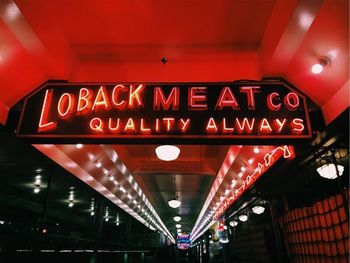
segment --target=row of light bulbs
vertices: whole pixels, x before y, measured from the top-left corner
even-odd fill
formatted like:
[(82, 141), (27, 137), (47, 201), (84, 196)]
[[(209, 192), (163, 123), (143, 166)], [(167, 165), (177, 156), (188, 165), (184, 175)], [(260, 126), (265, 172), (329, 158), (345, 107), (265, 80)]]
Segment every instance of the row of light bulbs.
[[(252, 208), (253, 213), (258, 214), (258, 215), (264, 213), (265, 209), (265, 207), (260, 205), (257, 205), (253, 207)], [(238, 216), (238, 219), (242, 222), (246, 222), (248, 219), (248, 215), (246, 214), (242, 214)], [(238, 225), (238, 222), (234, 220), (232, 221), (230, 221), (229, 225), (232, 227), (234, 227)]]
[[(199, 231), (212, 217), (216, 210), (220, 207), (221, 203), (225, 200), (226, 196), (230, 193), (237, 184), (236, 180), (234, 178), (231, 183), (231, 189), (226, 189), (224, 195), (220, 197), (220, 201), (217, 201), (215, 205), (211, 211), (204, 219), (200, 225), (197, 229), (197, 230), (194, 234), (195, 237), (196, 235)], [(242, 166), (238, 175), (241, 178), (244, 174), (246, 171), (246, 167)], [(253, 152), (256, 154), (260, 153), (260, 148), (256, 146), (256, 147), (253, 148)], [(254, 159), (252, 159), (252, 158), (248, 160), (248, 163), (251, 164), (253, 163)]]

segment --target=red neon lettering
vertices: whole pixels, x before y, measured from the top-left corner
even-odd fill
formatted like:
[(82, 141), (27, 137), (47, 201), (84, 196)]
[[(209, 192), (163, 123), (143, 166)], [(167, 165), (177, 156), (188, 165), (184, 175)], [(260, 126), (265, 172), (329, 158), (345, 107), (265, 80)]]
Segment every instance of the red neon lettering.
[(234, 128), (232, 127), (227, 127), (226, 118), (223, 118), (223, 132), (228, 133), (229, 132), (233, 132), (234, 130)]
[(112, 95), (112, 102), (115, 107), (120, 110), (122, 110), (126, 108), (127, 106), (127, 101), (125, 100), (118, 100), (119, 96), (119, 93), (122, 91), (127, 92), (128, 89), (123, 85), (117, 85), (113, 88)]
[(259, 131), (265, 133), (267, 133), (272, 132), (272, 129), (267, 119), (265, 118), (263, 118), (260, 124), (260, 126)]
[(48, 122), (48, 118), (50, 107), (52, 100), (53, 90), (51, 89), (47, 90), (46, 89), (44, 100), (40, 117), (38, 127), (38, 132), (41, 132), (50, 130), (56, 128), (57, 124), (58, 123), (51, 121), (52, 122)]
[(160, 130), (159, 124), (159, 120), (160, 119), (156, 118), (156, 132), (159, 132)]
[(81, 88), (79, 91), (79, 94), (77, 106), (77, 114), (85, 114), (89, 112), (91, 110), (92, 106), (91, 100), (93, 92), (89, 89), (85, 88)]
[(180, 117), (180, 121), (179, 125), (181, 130), (181, 132), (186, 132), (188, 128), (190, 123), (190, 119), (188, 119), (190, 118), (186, 119), (186, 121), (181, 118)]
[(101, 86), (98, 91), (93, 105), (92, 108), (93, 112), (95, 110), (97, 110), (97, 108), (104, 107), (106, 109), (108, 109), (110, 107), (110, 103), (108, 98), (105, 86)]
[(247, 97), (248, 109), (253, 110), (255, 109), (255, 93), (260, 93), (260, 87), (258, 86), (255, 86), (251, 87), (240, 87), (240, 92), (242, 93), (246, 93), (247, 95)]
[(278, 93), (276, 92), (274, 92), (270, 94), (267, 97), (267, 104), (268, 108), (272, 111), (276, 111), (280, 110), (281, 106), (281, 103), (275, 104), (274, 101), (275, 99), (279, 101), (280, 101), (280, 98)]
[(220, 96), (216, 104), (215, 109), (217, 110), (221, 110), (225, 107), (230, 107), (234, 110), (238, 110), (240, 109), (237, 101), (230, 88), (231, 87), (224, 87), (224, 89), (222, 89)]
[(277, 131), (279, 134), (282, 130), (286, 122), (286, 118), (285, 117), (281, 123), (281, 120), (277, 118), (274, 120), (274, 121), (276, 125), (277, 129)]
[(207, 110), (208, 107), (206, 102), (207, 100), (207, 88), (205, 87), (191, 87), (188, 91), (188, 106), (190, 110)]
[(119, 130), (120, 128), (120, 120), (121, 119), (117, 118), (117, 123), (114, 125), (113, 126), (113, 122), (112, 118), (109, 118), (108, 126), (109, 130), (114, 132)]
[(217, 126), (214, 119), (211, 117), (208, 122), (206, 128), (207, 133), (217, 133)]
[[(136, 88), (132, 85), (130, 85), (129, 96), (129, 108), (139, 107), (143, 107), (143, 102), (141, 98), (140, 94), (143, 90), (144, 87), (143, 84), (141, 84)], [(134, 100), (136, 103), (136, 105), (134, 105)]]
[(74, 105), (75, 99), (73, 95), (69, 93), (63, 93), (60, 98), (58, 102), (57, 109), (58, 113), (60, 118), (65, 119), (69, 118), (70, 116), (74, 111)]
[(140, 128), (141, 133), (150, 133), (151, 131), (151, 129), (150, 128), (146, 128), (144, 124), (144, 119), (142, 118), (141, 117)]
[(255, 118), (252, 118), (250, 124), (247, 118), (243, 118), (242, 124), (238, 118), (236, 118), (236, 123), (238, 127), (239, 132), (247, 131), (245, 132), (250, 133), (251, 133), (253, 129), (255, 121)]
[(167, 122), (166, 123), (167, 131), (170, 131), (171, 129), (171, 127), (175, 120), (173, 119), (175, 118), (163, 118), (163, 121)]
[(291, 123), (292, 131), (292, 132), (297, 133), (301, 133), (303, 132), (305, 127), (303, 123), (303, 119), (298, 118), (294, 118)]
[(99, 118), (93, 118), (92, 120), (91, 118), (90, 124), (90, 128), (94, 131), (103, 132), (103, 121)]
[(290, 146), (284, 145), (283, 148), (283, 157), (287, 159), (289, 158), (293, 158), (295, 157), (293, 148), (288, 147)]
[(135, 127), (134, 122), (132, 118), (129, 118), (125, 126), (124, 131), (127, 132), (133, 132), (135, 131)]
[(287, 109), (291, 110), (289, 111), (294, 111), (298, 109), (300, 101), (298, 95), (295, 93), (293, 92), (289, 92), (284, 99), (284, 103)]
[(161, 106), (163, 110), (169, 110), (170, 106), (173, 110), (178, 110), (179, 108), (180, 92), (179, 87), (173, 87), (167, 99), (165, 96), (163, 92), (161, 87), (156, 87), (154, 90), (154, 102), (153, 109), (156, 110), (160, 110)]

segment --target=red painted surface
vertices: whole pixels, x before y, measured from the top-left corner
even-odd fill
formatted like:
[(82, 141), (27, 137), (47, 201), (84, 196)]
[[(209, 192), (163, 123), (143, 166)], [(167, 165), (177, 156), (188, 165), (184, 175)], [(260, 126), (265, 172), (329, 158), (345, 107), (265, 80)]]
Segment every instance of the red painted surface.
[[(11, 107), (29, 93), (49, 79), (63, 79), (71, 81), (220, 81), (230, 81), (240, 79), (259, 79), (265, 76), (283, 76), (322, 107), (328, 123), (332, 120), (345, 108), (349, 106), (348, 98), (339, 95), (340, 103), (331, 103), (336, 93), (347, 84), (349, 79), (349, 24), (349, 5), (347, 0), (303, 1), (237, 1), (223, 0), (218, 3), (192, 0), (185, 3), (156, 1), (152, 2), (136, 3), (121, 1), (22, 1), (3, 0), (0, 4), (0, 31), (2, 38), (0, 49), (0, 69), (1, 95), (0, 101), (5, 107)], [(331, 66), (326, 68), (322, 74), (314, 75), (310, 71), (312, 64), (317, 63), (320, 56), (328, 56), (331, 60)], [(163, 57), (167, 57), (168, 61), (165, 65), (159, 60)], [(1, 124), (7, 118), (1, 117)]]

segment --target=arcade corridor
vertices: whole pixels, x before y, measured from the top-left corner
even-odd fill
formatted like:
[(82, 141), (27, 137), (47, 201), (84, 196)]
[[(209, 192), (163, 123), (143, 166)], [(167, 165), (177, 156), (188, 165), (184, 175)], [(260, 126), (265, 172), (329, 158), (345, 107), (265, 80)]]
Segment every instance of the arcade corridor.
[(0, 262), (85, 262), (160, 263), (303, 262), (349, 262), (349, 2), (345, 0), (196, 0), (182, 1), (38, 0), (0, 0)]

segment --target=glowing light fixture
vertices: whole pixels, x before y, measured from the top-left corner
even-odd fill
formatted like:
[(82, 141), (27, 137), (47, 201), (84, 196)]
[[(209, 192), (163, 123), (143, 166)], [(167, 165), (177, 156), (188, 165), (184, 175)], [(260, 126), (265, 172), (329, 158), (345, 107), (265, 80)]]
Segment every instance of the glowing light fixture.
[(233, 179), (231, 184), (231, 188), (234, 188), (237, 184), (236, 180)]
[(76, 143), (76, 148), (79, 149), (81, 149), (83, 146), (83, 144), (79, 143), (77, 145)]
[(248, 216), (246, 215), (240, 215), (239, 218), (240, 221), (245, 222), (248, 220)]
[(260, 149), (258, 147), (254, 147), (253, 152), (255, 153), (259, 153), (260, 151)]
[(68, 206), (71, 207), (75, 206), (74, 205), (74, 187), (70, 187), (69, 196), (69, 202)]
[(172, 208), (177, 208), (181, 206), (181, 201), (177, 200), (178, 199), (174, 199), (169, 201), (168, 200), (168, 205)]
[(180, 216), (176, 216), (173, 218), (175, 222), (177, 222), (181, 221), (181, 217)]
[(180, 229), (181, 228), (181, 224), (176, 224), (176, 226), (175, 224), (176, 228)]
[[(337, 174), (336, 165), (332, 163), (330, 164), (325, 164), (318, 168), (317, 167), (317, 171), (321, 177), (328, 179), (335, 179), (337, 178)], [(341, 176), (342, 175), (344, 171), (344, 167), (341, 165), (337, 165), (338, 170), (339, 172), (339, 176)]]
[(242, 166), (241, 169), (242, 172), (245, 172), (246, 170), (246, 168)]
[(323, 70), (323, 66), (321, 64), (317, 63), (313, 65), (311, 69), (311, 70), (313, 74), (320, 74)]
[(238, 222), (234, 221), (232, 221), (228, 224), (232, 227), (234, 227), (238, 225)]
[(35, 194), (39, 193), (40, 191), (41, 181), (41, 177), (42, 176), (39, 175), (35, 176), (35, 180), (34, 184), (35, 186), (33, 190)]
[(253, 164), (254, 160), (253, 159), (249, 159), (248, 162), (249, 164)]
[(265, 207), (257, 205), (258, 206), (254, 206), (252, 209), (252, 211), (256, 214), (261, 214), (265, 211)]
[(160, 160), (167, 161), (171, 161), (177, 159), (179, 155), (180, 151), (181, 150), (177, 147), (172, 145), (161, 145), (163, 146), (158, 146), (155, 150), (157, 156)]
[(97, 162), (96, 165), (96, 167), (100, 168), (102, 165), (100, 162)]
[(331, 64), (331, 62), (329, 58), (324, 56), (320, 58), (319, 63), (314, 64), (311, 68), (311, 70), (313, 74), (319, 74), (323, 72), (324, 68), (325, 67)]
[(177, 229), (177, 232), (180, 233), (181, 233), (182, 230), (181, 229)]

